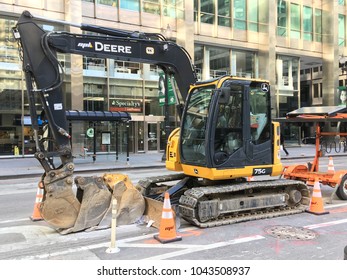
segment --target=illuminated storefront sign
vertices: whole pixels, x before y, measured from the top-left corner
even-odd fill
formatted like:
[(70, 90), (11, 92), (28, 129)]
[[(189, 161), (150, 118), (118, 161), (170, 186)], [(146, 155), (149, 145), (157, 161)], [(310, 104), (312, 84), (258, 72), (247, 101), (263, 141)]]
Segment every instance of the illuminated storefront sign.
[(130, 112), (134, 112), (139, 113), (143, 112), (143, 102), (139, 100), (134, 100), (114, 99), (110, 99), (110, 106), (109, 111), (113, 111), (113, 112), (117, 111)]

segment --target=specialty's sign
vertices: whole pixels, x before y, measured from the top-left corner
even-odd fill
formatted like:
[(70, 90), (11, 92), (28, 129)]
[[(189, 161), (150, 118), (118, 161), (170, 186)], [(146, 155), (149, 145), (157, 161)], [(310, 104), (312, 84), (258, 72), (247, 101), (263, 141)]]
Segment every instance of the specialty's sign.
[(116, 112), (114, 111), (123, 112), (130, 112), (141, 113), (143, 108), (143, 102), (140, 100), (134, 100), (114, 99), (110, 99), (110, 104), (109, 111), (111, 111)]

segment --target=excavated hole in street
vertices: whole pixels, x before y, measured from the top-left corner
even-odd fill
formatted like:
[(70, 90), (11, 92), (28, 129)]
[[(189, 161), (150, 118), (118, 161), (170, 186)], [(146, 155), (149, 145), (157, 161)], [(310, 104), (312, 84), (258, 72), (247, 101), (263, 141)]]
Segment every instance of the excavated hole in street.
[(310, 240), (314, 239), (318, 236), (317, 235), (314, 231), (300, 227), (286, 226), (272, 226), (265, 229), (265, 232), (270, 235), (276, 238), (286, 240)]

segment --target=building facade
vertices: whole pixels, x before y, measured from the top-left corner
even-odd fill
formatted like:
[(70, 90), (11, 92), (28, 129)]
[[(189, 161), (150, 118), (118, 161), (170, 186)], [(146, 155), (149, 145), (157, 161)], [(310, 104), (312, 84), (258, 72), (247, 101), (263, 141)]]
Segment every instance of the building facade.
[[(282, 117), (287, 112), (305, 106), (338, 105), (346, 84), (346, 20), (347, 10), (345, 0), (167, 0), (28, 0), (1, 0), (0, 6), (0, 156), (22, 156), (31, 155), (35, 152), (24, 79), (17, 45), (12, 35), (11, 29), (22, 12), (27, 9), (34, 15), (57, 21), (41, 21), (44, 30), (64, 30), (75, 33), (83, 33), (78, 27), (66, 25), (62, 22), (91, 24), (131, 31), (161, 33), (185, 48), (191, 56), (196, 67), (199, 80), (226, 75), (266, 79), (270, 81), (272, 93), (273, 117)], [(70, 110), (112, 111), (118, 110), (131, 112), (131, 122), (118, 124), (107, 122), (89, 123), (76, 121), (71, 123), (73, 154), (77, 156), (84, 156), (85, 152), (112, 153), (119, 149), (121, 153), (129, 149), (131, 153), (164, 151), (167, 132), (165, 120), (174, 128), (179, 122), (174, 106), (161, 106), (159, 90), (160, 69), (153, 65), (95, 58), (77, 55), (59, 54), (59, 59), (64, 67), (65, 75), (63, 88), (66, 108)], [(287, 137), (297, 137), (298, 132), (287, 127)], [(101, 135), (111, 135), (106, 145)], [(96, 148), (93, 152), (94, 136), (96, 140)], [(164, 115), (170, 116), (168, 121)]]

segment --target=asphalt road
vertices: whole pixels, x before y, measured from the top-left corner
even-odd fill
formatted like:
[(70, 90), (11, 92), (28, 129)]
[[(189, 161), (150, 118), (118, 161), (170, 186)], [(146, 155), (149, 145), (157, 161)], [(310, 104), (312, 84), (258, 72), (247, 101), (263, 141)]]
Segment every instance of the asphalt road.
[[(38, 221), (34, 222), (29, 219), (33, 211), (38, 178), (27, 179), (3, 180), (0, 183), (0, 259), (5, 260), (33, 259), (114, 260), (143, 260), (148, 259), (167, 260), (193, 259), (265, 260), (343, 260), (343, 249), (347, 244), (347, 202), (339, 200), (334, 196), (331, 201), (333, 189), (327, 186), (322, 186), (321, 190), (325, 203), (325, 207), (329, 214), (325, 215), (316, 215), (305, 213), (269, 219), (246, 222), (219, 227), (202, 229), (191, 225), (182, 220), (177, 234), (182, 236), (182, 241), (175, 242), (168, 244), (161, 244), (152, 237), (159, 231), (152, 227), (148, 227), (144, 224), (136, 224), (117, 227), (117, 246), (121, 251), (116, 254), (107, 254), (106, 249), (110, 247), (111, 233), (110, 229), (61, 235), (44, 221)], [(148, 176), (163, 175), (167, 170), (129, 170), (128, 174), (134, 183), (141, 178)], [(335, 162), (336, 169), (343, 163), (338, 158)]]

